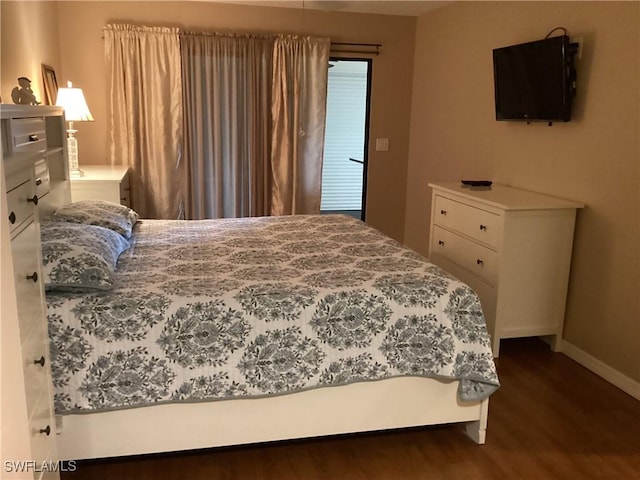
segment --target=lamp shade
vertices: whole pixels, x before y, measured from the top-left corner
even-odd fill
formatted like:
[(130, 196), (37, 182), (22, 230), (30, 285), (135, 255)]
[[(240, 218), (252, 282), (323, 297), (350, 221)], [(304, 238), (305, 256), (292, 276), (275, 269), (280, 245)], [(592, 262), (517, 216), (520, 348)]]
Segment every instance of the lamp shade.
[(82, 89), (78, 88), (72, 88), (70, 82), (68, 88), (59, 88), (57, 98), (56, 105), (64, 108), (65, 112), (65, 119), (68, 121), (93, 121), (94, 119), (89, 109), (83, 94)]

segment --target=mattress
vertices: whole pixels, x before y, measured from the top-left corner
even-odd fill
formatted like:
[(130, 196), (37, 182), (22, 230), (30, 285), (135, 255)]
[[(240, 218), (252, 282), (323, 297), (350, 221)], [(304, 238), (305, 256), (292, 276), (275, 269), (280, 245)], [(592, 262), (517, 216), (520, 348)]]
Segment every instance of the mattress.
[(413, 251), (358, 220), (344, 215), (306, 215), (193, 221), (142, 220), (135, 226), (130, 248), (121, 255), (112, 291), (80, 294), (46, 292), (56, 414), (77, 414), (176, 402), (196, 402), (268, 396), (400, 376), (417, 376), (459, 381), (459, 401), (474, 401), (488, 397), (499, 385), (480, 302), (474, 291)]

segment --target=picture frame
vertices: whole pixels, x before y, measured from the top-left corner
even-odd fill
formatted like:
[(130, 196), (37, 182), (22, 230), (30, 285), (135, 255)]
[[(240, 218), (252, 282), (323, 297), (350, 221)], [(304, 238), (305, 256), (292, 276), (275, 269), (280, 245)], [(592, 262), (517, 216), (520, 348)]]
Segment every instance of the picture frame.
[(55, 105), (57, 97), (58, 86), (54, 69), (50, 66), (42, 64), (42, 72), (44, 91), (44, 105)]

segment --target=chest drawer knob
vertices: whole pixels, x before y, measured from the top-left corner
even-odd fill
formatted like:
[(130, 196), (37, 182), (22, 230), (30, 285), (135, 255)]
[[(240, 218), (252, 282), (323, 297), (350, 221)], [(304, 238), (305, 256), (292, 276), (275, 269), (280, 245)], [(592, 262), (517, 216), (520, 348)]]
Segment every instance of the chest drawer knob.
[(484, 264), (483, 260), (479, 259), (478, 258), (476, 262), (478, 265), (482, 265)]
[(37, 283), (38, 279), (38, 277), (37, 272), (32, 273), (34, 274), (28, 275), (27, 274), (26, 279), (30, 279), (31, 280), (35, 283)]
[(480, 224), (480, 230), (486, 231), (487, 230), (487, 226), (482, 224)]
[(40, 359), (34, 361), (33, 363), (37, 365), (38, 364), (42, 367), (46, 366), (45, 365), (45, 357), (43, 356), (41, 356)]
[(438, 245), (444, 246), (445, 244), (445, 242), (441, 240), (439, 240), (438, 243)]
[(443, 209), (441, 211), (440, 209), (440, 214), (442, 215), (446, 215), (447, 213), (447, 211)]
[(28, 138), (30, 142), (35, 142), (39, 140), (39, 138), (37, 134), (30, 134)]
[(41, 429), (40, 428), (39, 433), (43, 433), (49, 436), (51, 432), (51, 428), (48, 424), (46, 427), (47, 428)]
[(14, 212), (12, 211), (9, 215), (9, 217), (8, 218), (11, 224), (15, 224), (16, 220), (16, 216)]
[(35, 195), (31, 198), (27, 198), (27, 201), (34, 204), (34, 205), (38, 205), (38, 202), (39, 200), (37, 195)]

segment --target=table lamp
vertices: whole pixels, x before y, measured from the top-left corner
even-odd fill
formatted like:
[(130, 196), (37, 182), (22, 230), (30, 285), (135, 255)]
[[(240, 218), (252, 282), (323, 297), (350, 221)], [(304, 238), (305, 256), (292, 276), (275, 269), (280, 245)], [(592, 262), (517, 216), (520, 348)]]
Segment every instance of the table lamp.
[(64, 108), (65, 113), (65, 117), (68, 122), (67, 136), (67, 143), (70, 175), (78, 177), (84, 175), (78, 164), (78, 145), (75, 133), (78, 131), (73, 128), (73, 122), (80, 121), (95, 121), (89, 109), (82, 91), (80, 88), (72, 88), (72, 82), (67, 82), (67, 88), (60, 88), (58, 91), (56, 105)]

